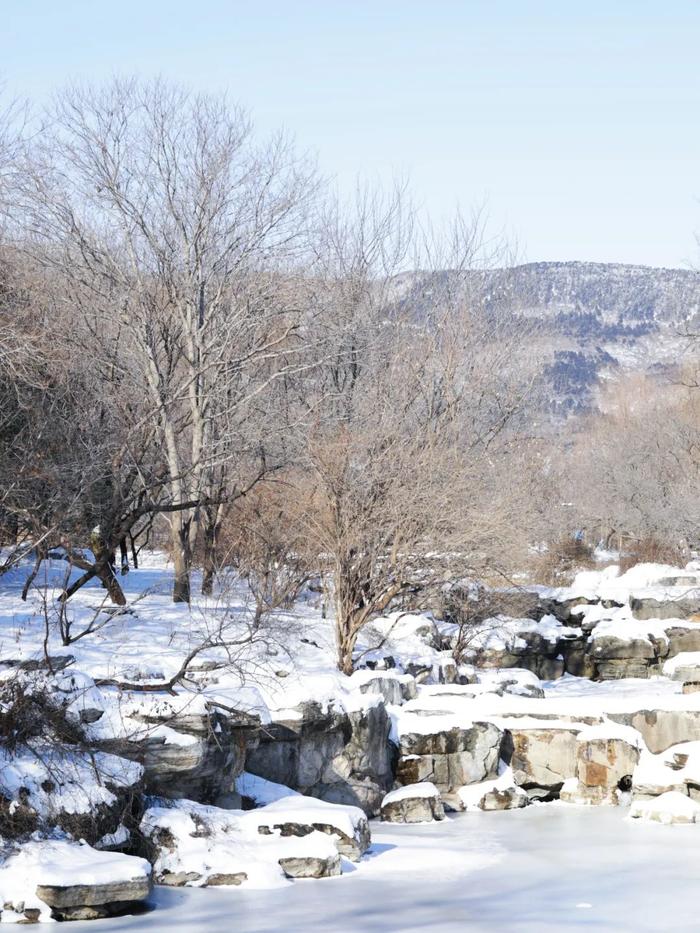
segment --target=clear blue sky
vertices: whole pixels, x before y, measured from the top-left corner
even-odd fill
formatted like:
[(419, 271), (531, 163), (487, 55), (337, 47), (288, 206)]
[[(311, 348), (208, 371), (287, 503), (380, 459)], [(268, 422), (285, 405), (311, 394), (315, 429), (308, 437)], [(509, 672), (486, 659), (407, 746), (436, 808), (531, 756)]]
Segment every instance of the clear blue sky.
[(635, 262), (673, 266), (699, 262), (695, 234), (700, 228), (700, 2), (696, 0), (557, 0), (373, 0), (138, 0), (7, 0), (3, 5), (0, 72), (13, 91), (41, 98), (70, 79), (103, 79), (115, 73), (161, 74), (203, 89), (225, 90), (251, 110), (261, 130), (286, 125), (304, 148), (317, 152), (323, 170), (348, 186), (359, 172), (374, 178), (409, 174), (418, 197), (440, 220), (457, 201), (464, 207), (486, 200), (494, 224), (515, 234), (527, 260), (576, 259)]

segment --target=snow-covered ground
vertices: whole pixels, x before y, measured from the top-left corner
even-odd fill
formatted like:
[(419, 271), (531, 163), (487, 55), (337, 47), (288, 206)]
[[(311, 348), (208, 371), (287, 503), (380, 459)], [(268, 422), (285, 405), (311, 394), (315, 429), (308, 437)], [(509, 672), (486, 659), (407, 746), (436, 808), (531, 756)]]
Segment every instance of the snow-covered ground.
[[(683, 693), (684, 680), (694, 683), (700, 652), (689, 649), (663, 662), (673, 638), (694, 640), (700, 623), (686, 606), (700, 588), (700, 569), (641, 565), (622, 575), (612, 569), (580, 574), (569, 588), (535, 588), (559, 616), (489, 619), (470, 643), (488, 656), (490, 666), (456, 665), (447, 646), (454, 627), (423, 614), (394, 612), (370, 623), (358, 642), (358, 662), (372, 666), (346, 678), (336, 669), (333, 621), (323, 617), (319, 595), (309, 592), (248, 642), (250, 607), (244, 583), (234, 580), (212, 599), (195, 598), (192, 608), (170, 602), (171, 573), (162, 554), (145, 554), (141, 568), (122, 579), (128, 602), (127, 612), (113, 612), (97, 583), (80, 590), (68, 603), (74, 635), (90, 623), (95, 630), (65, 647), (57, 636), (55, 607), (67, 566), (60, 559), (49, 562), (26, 603), (19, 599), (27, 565), (0, 578), (0, 684), (25, 675), (16, 665), (42, 664), (48, 652), (54, 672), (39, 674), (83, 725), (88, 741), (161, 742), (186, 760), (205, 740), (177, 724), (215, 707), (251, 714), (263, 723), (301, 725), (309, 705), (325, 713), (381, 713), (404, 763), (438, 769), (448, 751), (428, 738), (453, 732), (461, 742), (472, 727), (481, 758), (473, 776), (441, 781), (440, 792), (469, 811), (430, 825), (372, 825), (373, 845), (366, 856), (367, 821), (359, 809), (324, 803), (245, 773), (236, 790), (266, 810), (243, 811), (150, 797), (140, 829), (151, 839), (170, 838), (153, 861), (155, 881), (181, 873), (192, 889), (156, 888), (150, 901), (158, 910), (135, 917), (97, 921), (96, 930), (229, 930), (233, 921), (244, 931), (474, 930), (662, 929), (672, 902), (674, 929), (696, 929), (694, 906), (700, 887), (692, 871), (700, 849), (700, 831), (693, 825), (661, 826), (656, 821), (696, 819), (700, 806), (694, 799), (700, 731), (700, 692)], [(17, 808), (26, 789), (37, 815), (50, 824), (58, 810), (78, 814), (117, 803), (118, 792), (140, 780), (141, 766), (97, 752), (108, 787), (95, 780), (83, 753), (60, 751), (59, 781), (46, 771), (53, 758), (43, 749), (0, 748), (0, 783)], [(540, 650), (554, 664), (571, 641), (594, 647), (596, 642), (653, 662), (648, 676), (598, 682), (569, 674), (548, 681), (511, 664)], [(617, 779), (633, 777), (640, 819), (630, 820), (625, 806), (578, 807), (592, 787), (580, 781), (579, 745), (599, 772), (605, 802), (619, 802)], [(240, 642), (230, 665), (220, 644), (197, 654), (189, 674), (168, 691), (134, 692), (122, 684), (167, 685), (191, 650), (210, 638)], [(2, 896), (29, 864), (28, 885), (43, 864), (30, 843), (24, 854), (0, 868)], [(325, 861), (340, 876), (303, 881), (281, 868), (284, 857)], [(685, 618), (635, 618), (632, 593), (652, 605), (685, 600)], [(559, 788), (564, 780), (575, 803), (530, 804), (530, 785)], [(504, 734), (520, 733), (518, 772), (498, 756)], [(479, 808), (488, 793), (517, 810), (484, 813)], [(656, 747), (644, 743), (635, 715), (647, 718)], [(279, 824), (314, 827), (314, 832), (273, 835)], [(85, 852), (86, 865), (110, 865), (110, 855)], [(631, 755), (635, 762), (606, 783), (607, 771)], [(426, 781), (393, 795), (412, 797), (434, 786)], [(223, 874), (225, 889), (194, 890)], [(461, 746), (449, 754), (469, 758), (476, 746)], [(596, 743), (603, 742), (607, 763), (601, 773)], [(54, 846), (77, 846), (63, 835)]]
[(439, 933), (512, 931), (531, 933), (594, 930), (598, 933), (658, 933), (663, 930), (694, 931), (698, 929), (700, 837), (696, 826), (668, 826), (627, 819), (624, 809), (584, 808), (554, 803), (504, 813), (464, 813), (437, 824), (404, 826), (373, 824), (374, 843), (369, 857), (346, 876), (302, 883), (266, 893), (236, 889), (154, 889), (152, 903), (157, 909), (146, 915), (74, 925), (70, 929), (107, 933), (166, 933), (221, 933), (233, 929), (254, 933), (405, 933), (430, 930)]

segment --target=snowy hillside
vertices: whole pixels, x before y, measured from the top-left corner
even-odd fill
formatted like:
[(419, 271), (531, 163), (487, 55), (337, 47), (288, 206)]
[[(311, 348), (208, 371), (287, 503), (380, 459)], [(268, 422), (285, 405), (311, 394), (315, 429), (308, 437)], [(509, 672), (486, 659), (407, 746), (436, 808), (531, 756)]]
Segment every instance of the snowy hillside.
[[(676, 365), (686, 344), (682, 334), (695, 330), (700, 308), (700, 272), (683, 269), (671, 269), (609, 263), (563, 262), (539, 262), (520, 265), (506, 271), (468, 273), (469, 284), (488, 309), (505, 311), (542, 322), (537, 341), (549, 345), (554, 357), (550, 367), (552, 389), (551, 410), (562, 415), (583, 409), (590, 403), (594, 387), (602, 374), (612, 376), (624, 372), (662, 373), (669, 365)], [(447, 272), (428, 276), (410, 272), (396, 278), (397, 303), (403, 307), (421, 307), (420, 295), (428, 296), (451, 281), (453, 274)]]

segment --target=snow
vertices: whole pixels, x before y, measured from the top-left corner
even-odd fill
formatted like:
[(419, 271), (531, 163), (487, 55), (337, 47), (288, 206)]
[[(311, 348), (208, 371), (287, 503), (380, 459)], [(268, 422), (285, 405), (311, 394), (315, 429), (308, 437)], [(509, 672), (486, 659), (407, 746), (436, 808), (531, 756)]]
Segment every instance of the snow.
[[(40, 920), (50, 920), (50, 909), (35, 895), (37, 885), (64, 886), (109, 884), (151, 877), (151, 866), (145, 859), (116, 853), (101, 852), (84, 843), (76, 843), (63, 840), (26, 841), (20, 849), (12, 852), (0, 863), (0, 903), (17, 905), (24, 903), (25, 908), (36, 908), (41, 911)], [(2, 910), (2, 922), (21, 922), (22, 917), (8, 910)]]
[(448, 822), (412, 825), (376, 824), (370, 857), (357, 865), (352, 873), (318, 883), (296, 884), (264, 893), (243, 887), (207, 890), (156, 888), (152, 899), (156, 909), (142, 916), (71, 925), (77, 933), (172, 933), (174, 929), (223, 933), (235, 927), (248, 933), (348, 933), (361, 930), (448, 933), (500, 931), (535, 933), (589, 929), (609, 933), (655, 933), (660, 930), (692, 931), (697, 929), (697, 867), (700, 856), (700, 834), (695, 826), (665, 828), (641, 820), (627, 821), (625, 809), (576, 807), (551, 803), (505, 812), (470, 812), (453, 815)]
[[(552, 598), (563, 602), (573, 600), (602, 601), (627, 604), (631, 595), (662, 599), (669, 598), (677, 598), (692, 591), (693, 587), (700, 587), (700, 573), (692, 562), (685, 570), (669, 565), (653, 563), (639, 563), (620, 575), (619, 565), (612, 565), (600, 570), (583, 571), (577, 574), (570, 586), (551, 589), (544, 592)], [(694, 576), (698, 579), (690, 586), (684, 582), (680, 585), (674, 585), (672, 581), (676, 580), (683, 581)], [(667, 581), (661, 586), (659, 581)]]
[(645, 749), (645, 744), (639, 732), (632, 727), (623, 725), (610, 720), (606, 719), (601, 723), (583, 728), (577, 735), (577, 741), (584, 742), (617, 740), (622, 741), (640, 750)]
[(665, 661), (662, 669), (664, 676), (673, 678), (679, 669), (689, 667), (696, 667), (700, 670), (700, 652), (682, 652)]
[(654, 794), (659, 794), (659, 789), (683, 787), (690, 785), (700, 785), (700, 741), (691, 741), (677, 744), (658, 754), (653, 754), (647, 750), (643, 752), (633, 774), (633, 784), (635, 792)]
[(460, 787), (457, 793), (462, 803), (467, 811), (476, 811), (480, 810), (479, 804), (486, 794), (494, 790), (503, 791), (511, 789), (515, 786), (513, 776), (512, 767), (506, 765), (501, 761), (499, 765), (499, 773), (497, 778)]
[(257, 806), (263, 806), (272, 803), (289, 796), (300, 796), (297, 792), (283, 785), (265, 779), (244, 771), (236, 778), (236, 789), (238, 793), (253, 800)]
[[(172, 842), (161, 845), (154, 866), (156, 875), (166, 872), (196, 874), (186, 884), (201, 887), (212, 874), (245, 874), (245, 886), (260, 889), (268, 889), (289, 884), (278, 861), (286, 857), (332, 859), (338, 856), (332, 837), (317, 830), (303, 836), (281, 837), (278, 832), (259, 833), (259, 826), (266, 825), (263, 814), (270, 814), (271, 806), (251, 811), (226, 810), (180, 799), (152, 806), (145, 811), (140, 827), (146, 836), (156, 839), (165, 831)], [(287, 821), (287, 810), (274, 812), (279, 821)], [(303, 822), (308, 823), (312, 807)]]
[(324, 824), (332, 826), (348, 837), (353, 837), (359, 828), (367, 819), (363, 811), (355, 806), (331, 803), (311, 797), (295, 794), (278, 799), (258, 810), (248, 811), (245, 816), (248, 823), (252, 823), (256, 826), (269, 824), (272, 819), (276, 823)]
[[(510, 882), (509, 871), (528, 884), (541, 884), (521, 858), (520, 844), (550, 860), (561, 841), (548, 830), (554, 824), (576, 850), (589, 846), (593, 814), (588, 810), (585, 825), (562, 815), (557, 804), (527, 808), (545, 814), (523, 817), (523, 811), (484, 814), (473, 812), (487, 790), (512, 787), (512, 773), (504, 768), (498, 778), (458, 791), (469, 812), (458, 820), (460, 835), (448, 827), (403, 830), (400, 839), (379, 826), (370, 856), (351, 868), (334, 897), (336, 879), (301, 887), (309, 893), (309, 907), (284, 876), (278, 861), (286, 855), (331, 858), (337, 850), (333, 836), (314, 831), (303, 837), (281, 837), (274, 827), (286, 822), (335, 826), (339, 835), (356, 836), (365, 817), (358, 808), (330, 805), (244, 772), (236, 781), (236, 789), (261, 807), (254, 811), (224, 810), (187, 801), (157, 801), (145, 812), (143, 828), (152, 835), (167, 829), (176, 845), (161, 850), (157, 871), (193, 871), (202, 876), (192, 884), (204, 884), (209, 875), (244, 872), (249, 877), (241, 889), (205, 892), (207, 929), (229, 929), (232, 910), (244, 930), (267, 929), (266, 905), (278, 929), (369, 929), (366, 918), (341, 905), (363, 896), (366, 910), (384, 917), (378, 928), (412, 930), (424, 918), (433, 929), (457, 929), (454, 904), (472, 904), (463, 878), (488, 875), (496, 902), (509, 891), (515, 904), (521, 896)], [(392, 613), (374, 622), (357, 643), (361, 660), (387, 666), (391, 654), (398, 668), (341, 675), (335, 668), (333, 625), (310, 595), (275, 617), (275, 628), (265, 640), (243, 646), (234, 671), (216, 666), (222, 656), (212, 649), (198, 657), (192, 674), (171, 693), (146, 692), (95, 685), (98, 677), (158, 684), (174, 676), (185, 654), (222, 618), (238, 633), (246, 629), (249, 605), (241, 581), (211, 600), (197, 598), (191, 608), (170, 603), (170, 576), (161, 555), (145, 555), (143, 567), (123, 580), (132, 612), (105, 617), (97, 632), (65, 648), (52, 633), (50, 654), (74, 658), (67, 669), (49, 680), (73, 717), (98, 716), (86, 729), (92, 740), (159, 739), (168, 745), (192, 746), (200, 739), (178, 728), (178, 720), (205, 715), (216, 704), (269, 721), (300, 722), (305, 703), (323, 712), (364, 710), (382, 702), (381, 695), (361, 691), (377, 675), (413, 685), (404, 668), (415, 663), (434, 671), (452, 660), (439, 641), (450, 629), (424, 613)], [(637, 731), (611, 722), (610, 715), (648, 710), (700, 710), (700, 694), (682, 695), (681, 686), (665, 677), (597, 683), (568, 675), (546, 683), (525, 669), (465, 670), (476, 684), (422, 684), (415, 699), (390, 708), (393, 740), (412, 732), (428, 734), (490, 720), (503, 728), (573, 730), (581, 741), (622, 739), (643, 748), (638, 778), (700, 784), (700, 743), (685, 743), (656, 757), (644, 750)], [(521, 649), (535, 636), (551, 644), (579, 636), (593, 625), (592, 641), (606, 637), (666, 642), (674, 620), (635, 621), (628, 606), (630, 593), (677, 589), (658, 582), (689, 574), (661, 565), (645, 565), (621, 576), (617, 567), (579, 574), (571, 588), (541, 592), (622, 603), (622, 608), (583, 605), (577, 615), (581, 627), (564, 626), (552, 615), (539, 621), (498, 617), (486, 621), (474, 641), (474, 648)], [(41, 758), (52, 750), (39, 749), (0, 760), (1, 778), (13, 800), (22, 786), (30, 789), (31, 804), (48, 817), (58, 808), (77, 813), (115, 798), (80, 754), (55, 762), (62, 781), (50, 792), (40, 787), (48, 775)], [(13, 570), (0, 587), (0, 660), (42, 660), (45, 619), (36, 593), (24, 604), (19, 598), (21, 575)], [(172, 929), (174, 917), (167, 904), (205, 904), (195, 892), (159, 892), (165, 916), (141, 918), (133, 929)], [(113, 776), (107, 783), (136, 783), (141, 766), (98, 752), (100, 766)], [(77, 630), (104, 598), (98, 586), (87, 586), (70, 601)], [(568, 905), (599, 903), (596, 890), (579, 874), (575, 861)], [(505, 929), (497, 904), (479, 901), (479, 923), (491, 919), (490, 928)], [(497, 693), (513, 680), (521, 690), (542, 686), (546, 698)], [(65, 563), (53, 560), (45, 569), (48, 583), (62, 581)], [(565, 929), (570, 915), (553, 904), (549, 916), (566, 918), (554, 928)], [(98, 843), (107, 846), (124, 839), (124, 826)], [(265, 899), (253, 900), (244, 888), (266, 889)], [(18, 677), (16, 668), (5, 667), (0, 678)], [(435, 892), (443, 892), (453, 909), (444, 909)], [(426, 783), (397, 791), (411, 797)], [(533, 834), (534, 828), (549, 841), (546, 851)], [(548, 876), (548, 886), (564, 885), (563, 879)], [(385, 912), (376, 891), (388, 892)], [(681, 765), (672, 755), (688, 753), (688, 761)], [(201, 905), (189, 928), (200, 926)], [(618, 916), (608, 903), (605, 918)], [(647, 831), (636, 822), (638, 837)], [(58, 591), (49, 589), (49, 605)]]
[(5, 748), (0, 748), (0, 790), (10, 801), (16, 801), (22, 792), (29, 791), (28, 803), (42, 819), (49, 819), (61, 812), (76, 814), (88, 813), (101, 804), (112, 805), (117, 799), (108, 786), (129, 787), (138, 783), (144, 771), (140, 764), (102, 752), (88, 753), (70, 752), (53, 746), (38, 746), (30, 750), (11, 753)]
[(676, 791), (669, 791), (650, 800), (633, 801), (629, 815), (633, 820), (639, 818), (664, 824), (683, 823), (694, 823), (700, 821), (700, 805), (683, 793)]
[(440, 796), (439, 792), (435, 785), (431, 782), (420, 782), (414, 784), (403, 786), (389, 792), (382, 800), (382, 806), (392, 803), (408, 799), (419, 798), (435, 798)]
[(486, 620), (474, 628), (474, 632), (470, 636), (468, 645), (469, 651), (509, 651), (528, 647), (522, 635), (535, 635), (553, 644), (562, 639), (572, 639), (580, 635), (581, 631), (575, 628), (565, 626), (552, 615), (546, 615), (539, 622), (529, 618), (513, 618), (498, 616)]

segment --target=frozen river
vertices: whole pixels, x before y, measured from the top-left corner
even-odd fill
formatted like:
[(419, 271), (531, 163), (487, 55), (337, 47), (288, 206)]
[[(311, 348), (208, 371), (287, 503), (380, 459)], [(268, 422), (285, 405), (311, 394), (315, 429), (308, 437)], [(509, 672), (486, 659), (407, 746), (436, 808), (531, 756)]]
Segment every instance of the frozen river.
[(641, 931), (700, 930), (700, 826), (663, 826), (627, 820), (625, 809), (579, 808), (551, 803), (519, 811), (453, 815), (448, 823), (414, 826), (373, 825), (374, 844), (369, 857), (342, 878), (300, 882), (272, 891), (236, 889), (156, 889), (153, 899), (156, 910), (141, 916), (69, 925), (71, 930), (194, 933), (384, 933), (388, 931), (561, 931), (570, 930)]

